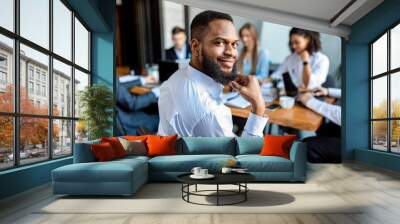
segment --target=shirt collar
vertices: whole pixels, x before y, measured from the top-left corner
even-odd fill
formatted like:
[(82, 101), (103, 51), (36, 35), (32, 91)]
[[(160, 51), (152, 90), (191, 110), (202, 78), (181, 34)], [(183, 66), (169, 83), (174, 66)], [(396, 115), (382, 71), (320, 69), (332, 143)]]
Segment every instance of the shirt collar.
[(174, 48), (175, 51), (178, 52), (186, 52), (186, 44), (184, 45), (183, 46), (181, 49)]
[(207, 75), (200, 71), (190, 65), (188, 67), (187, 73), (189, 78), (197, 84), (199, 85), (199, 87), (206, 91), (214, 98), (220, 98), (222, 95), (224, 86), (221, 84), (217, 82)]

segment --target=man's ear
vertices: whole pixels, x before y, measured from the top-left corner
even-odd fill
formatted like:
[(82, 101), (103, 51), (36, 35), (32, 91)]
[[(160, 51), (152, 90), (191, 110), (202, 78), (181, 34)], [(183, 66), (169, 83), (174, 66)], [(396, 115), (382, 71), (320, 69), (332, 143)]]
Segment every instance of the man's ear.
[(190, 43), (191, 51), (192, 55), (198, 57), (200, 54), (200, 44), (199, 40), (195, 39), (191, 39)]

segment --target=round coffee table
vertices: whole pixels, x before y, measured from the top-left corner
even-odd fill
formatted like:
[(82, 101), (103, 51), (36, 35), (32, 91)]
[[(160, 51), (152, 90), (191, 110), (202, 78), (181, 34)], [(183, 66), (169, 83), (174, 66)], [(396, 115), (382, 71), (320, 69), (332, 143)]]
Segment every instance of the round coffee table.
[[(194, 179), (190, 177), (191, 173), (187, 174), (178, 175), (177, 180), (182, 183), (181, 192), (182, 190), (182, 199), (189, 203), (201, 205), (215, 205), (219, 206), (236, 204), (244, 202), (247, 200), (247, 193), (249, 190), (246, 184), (255, 180), (255, 178), (253, 175), (246, 173), (231, 173), (225, 174), (219, 173), (213, 174), (215, 177), (211, 179)], [(216, 197), (216, 204), (209, 204), (197, 203), (190, 200), (190, 196)], [(221, 197), (231, 197), (234, 196), (240, 196), (239, 200), (229, 203), (221, 203)], [(217, 189), (213, 190), (198, 190), (196, 185), (215, 185)], [(234, 185), (238, 186), (237, 190), (230, 190), (220, 189), (220, 185)], [(192, 185), (196, 186), (194, 191), (190, 191), (190, 186), (194, 186)], [(216, 194), (205, 194), (210, 192), (214, 192)]]

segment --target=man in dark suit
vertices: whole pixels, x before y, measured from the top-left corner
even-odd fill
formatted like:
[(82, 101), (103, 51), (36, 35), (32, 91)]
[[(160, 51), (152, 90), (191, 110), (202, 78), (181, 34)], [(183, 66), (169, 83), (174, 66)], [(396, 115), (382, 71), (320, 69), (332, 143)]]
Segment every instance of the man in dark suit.
[(170, 61), (173, 61), (186, 59), (190, 59), (191, 55), (190, 50), (189, 44), (188, 46), (185, 30), (179, 27), (174, 27), (172, 30), (172, 41), (174, 46), (169, 49), (166, 50), (166, 59)]
[(117, 85), (116, 106), (118, 123), (120, 135), (137, 135), (139, 130), (145, 130), (151, 133), (156, 133), (157, 131), (159, 119), (158, 113), (157, 102), (159, 94), (159, 88), (157, 87), (153, 88), (151, 92), (143, 95), (136, 95), (129, 92), (129, 89), (134, 86), (143, 85), (150, 82), (147, 77), (145, 78), (139, 78), (135, 80), (131, 81), (127, 83), (120, 83), (117, 78)]

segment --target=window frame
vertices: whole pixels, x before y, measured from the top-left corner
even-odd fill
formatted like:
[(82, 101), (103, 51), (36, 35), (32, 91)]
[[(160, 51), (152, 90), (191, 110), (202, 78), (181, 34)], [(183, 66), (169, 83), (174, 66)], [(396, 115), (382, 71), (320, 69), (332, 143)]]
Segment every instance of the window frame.
[[(400, 71), (400, 67), (395, 68), (391, 69), (391, 33), (392, 29), (400, 25), (400, 19), (387, 28), (380, 34), (375, 38), (368, 44), (369, 50), (369, 99), (369, 148), (370, 150), (382, 152), (394, 154), (400, 154), (400, 152), (396, 152), (392, 151), (392, 138), (391, 134), (392, 128), (392, 121), (400, 121), (400, 117), (392, 117), (391, 104), (392, 104), (391, 95), (391, 83), (392, 75), (394, 75)], [(373, 82), (374, 80), (382, 77), (386, 77), (387, 95), (387, 103), (386, 107), (387, 113), (385, 118), (373, 118)], [(378, 40), (386, 34), (387, 36), (387, 65), (385, 72), (374, 75), (373, 72), (373, 44)], [(374, 148), (373, 127), (372, 123), (377, 121), (386, 121), (387, 125), (386, 136), (387, 134), (386, 143), (386, 151), (381, 150)]]
[[(48, 0), (49, 6), (49, 45), (48, 49), (27, 39), (20, 35), (20, 0), (13, 0), (14, 19), (13, 26), (14, 30), (12, 31), (0, 26), (0, 34), (13, 40), (12, 69), (11, 69), (14, 81), (14, 87), (13, 112), (4, 112), (0, 111), (0, 116), (9, 117), (13, 118), (13, 166), (0, 168), (0, 172), (25, 166), (41, 163), (52, 160), (56, 160), (68, 157), (73, 156), (75, 139), (75, 128), (76, 122), (80, 118), (75, 116), (75, 108), (72, 106), (70, 116), (53, 115), (53, 58), (71, 67), (71, 90), (72, 94), (71, 105), (75, 104), (75, 90), (74, 86), (75, 78), (75, 68), (89, 76), (88, 86), (92, 86), (92, 63), (91, 58), (92, 42), (91, 44), (92, 31), (84, 21), (72, 8), (65, 0), (58, 0), (67, 8), (71, 11), (71, 16), (70, 20), (72, 29), (71, 32), (71, 59), (68, 59), (54, 52), (53, 45), (53, 0)], [(45, 94), (48, 96), (48, 111), (46, 115), (21, 113), (20, 108), (20, 43), (48, 56), (48, 82), (46, 90), (49, 92)], [(32, 118), (46, 118), (48, 123), (47, 149), (48, 153), (47, 158), (36, 162), (21, 164), (20, 157), (20, 119), (25, 117)], [(54, 150), (53, 143), (53, 121), (62, 120), (71, 121), (71, 153), (67, 155), (57, 156), (53, 155)], [(75, 18), (81, 23), (88, 32), (88, 70), (75, 63)], [(35, 74), (37, 70), (33, 70), (34, 80), (36, 80)], [(28, 81), (30, 78), (28, 72), (26, 75)], [(41, 78), (38, 82), (41, 83)]]

